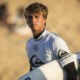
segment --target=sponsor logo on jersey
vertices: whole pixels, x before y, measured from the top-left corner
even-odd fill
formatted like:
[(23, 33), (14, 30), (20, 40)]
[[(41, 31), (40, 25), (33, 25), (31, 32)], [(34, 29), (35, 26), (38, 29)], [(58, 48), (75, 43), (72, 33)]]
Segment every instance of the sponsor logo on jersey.
[(28, 77), (24, 80), (32, 80), (30, 79), (32, 78)]
[(30, 63), (32, 67), (38, 67), (44, 64), (36, 55), (33, 55), (30, 60)]
[(69, 53), (65, 51), (60, 49), (58, 52), (58, 58), (61, 59), (65, 59), (71, 56), (70, 53)]

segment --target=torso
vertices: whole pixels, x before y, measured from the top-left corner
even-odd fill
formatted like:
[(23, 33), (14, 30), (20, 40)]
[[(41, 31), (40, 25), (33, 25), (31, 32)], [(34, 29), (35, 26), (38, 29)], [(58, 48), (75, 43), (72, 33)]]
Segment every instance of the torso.
[(54, 40), (56, 40), (54, 39), (58, 37), (58, 36), (52, 33), (47, 31), (46, 29), (41, 36), (36, 40), (33, 38), (32, 38), (28, 41), (27, 46), (28, 57), (30, 61), (30, 64), (34, 67), (38, 67), (44, 64), (53, 60), (57, 59), (56, 55), (54, 53), (52, 45)]

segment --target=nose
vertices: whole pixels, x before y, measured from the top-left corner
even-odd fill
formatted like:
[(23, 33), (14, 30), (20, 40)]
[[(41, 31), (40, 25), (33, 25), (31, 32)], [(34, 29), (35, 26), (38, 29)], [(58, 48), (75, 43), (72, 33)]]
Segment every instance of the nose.
[(36, 17), (34, 15), (32, 18), (33, 23), (36, 23), (37, 21)]

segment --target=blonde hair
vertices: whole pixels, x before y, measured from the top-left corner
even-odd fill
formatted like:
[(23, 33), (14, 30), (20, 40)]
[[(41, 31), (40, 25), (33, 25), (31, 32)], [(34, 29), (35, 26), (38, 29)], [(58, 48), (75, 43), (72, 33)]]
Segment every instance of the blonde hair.
[(33, 3), (26, 8), (24, 14), (24, 15), (26, 18), (28, 14), (38, 14), (42, 13), (42, 16), (46, 19), (48, 14), (48, 10), (47, 6), (46, 6), (41, 3), (36, 2), (34, 3)]

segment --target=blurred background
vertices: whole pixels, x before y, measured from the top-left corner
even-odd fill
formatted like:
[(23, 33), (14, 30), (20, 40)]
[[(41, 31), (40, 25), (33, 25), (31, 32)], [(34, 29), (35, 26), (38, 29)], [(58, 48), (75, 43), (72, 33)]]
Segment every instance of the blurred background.
[(25, 21), (24, 16), (24, 10), (27, 6), (33, 2), (40, 2), (48, 6), (49, 10), (49, 16), (48, 14), (47, 24), (46, 28), (52, 32), (54, 32), (61, 36), (66, 42), (71, 52), (72, 53), (79, 52), (80, 50), (80, 17), (80, 0), (0, 0), (0, 80), (16, 80), (23, 75), (29, 71), (29, 63), (27, 58), (26, 47), (26, 42), (32, 35), (32, 34)]

